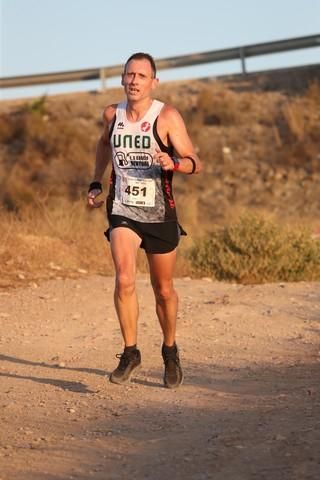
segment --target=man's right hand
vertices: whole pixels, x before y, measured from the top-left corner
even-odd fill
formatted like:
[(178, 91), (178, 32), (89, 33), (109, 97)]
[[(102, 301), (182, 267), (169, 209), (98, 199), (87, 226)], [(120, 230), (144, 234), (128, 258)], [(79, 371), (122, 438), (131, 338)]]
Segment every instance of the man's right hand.
[[(87, 202), (89, 207), (92, 208), (98, 208), (102, 206), (104, 202), (103, 200), (97, 202), (95, 201), (96, 197), (97, 197), (102, 194), (102, 188), (99, 188), (100, 184), (99, 182), (94, 182), (90, 185), (89, 190), (87, 196)], [(98, 183), (98, 185), (93, 185), (95, 184), (93, 183)]]

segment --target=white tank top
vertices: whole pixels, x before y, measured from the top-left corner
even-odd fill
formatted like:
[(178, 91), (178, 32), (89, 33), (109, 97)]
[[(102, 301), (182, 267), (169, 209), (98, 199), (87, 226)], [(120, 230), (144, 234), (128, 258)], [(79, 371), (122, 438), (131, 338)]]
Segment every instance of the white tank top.
[(108, 199), (107, 203), (108, 215), (120, 215), (140, 222), (153, 223), (177, 220), (176, 211), (172, 191), (172, 183), (173, 171), (163, 171), (155, 157), (157, 148), (172, 155), (173, 149), (163, 145), (156, 128), (158, 116), (164, 104), (157, 100), (153, 100), (152, 104), (141, 120), (134, 122), (128, 121), (126, 113), (127, 102), (118, 103), (116, 111), (116, 115), (110, 130), (110, 141), (112, 149), (112, 159), (113, 165)]

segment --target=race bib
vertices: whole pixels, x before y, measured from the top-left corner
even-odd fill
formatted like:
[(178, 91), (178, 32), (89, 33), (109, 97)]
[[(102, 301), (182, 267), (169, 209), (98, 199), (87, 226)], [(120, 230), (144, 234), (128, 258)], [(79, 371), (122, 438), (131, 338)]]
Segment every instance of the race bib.
[(138, 206), (149, 207), (155, 207), (155, 182), (153, 179), (143, 178), (125, 177), (127, 178), (122, 179), (121, 186), (121, 202), (126, 205)]

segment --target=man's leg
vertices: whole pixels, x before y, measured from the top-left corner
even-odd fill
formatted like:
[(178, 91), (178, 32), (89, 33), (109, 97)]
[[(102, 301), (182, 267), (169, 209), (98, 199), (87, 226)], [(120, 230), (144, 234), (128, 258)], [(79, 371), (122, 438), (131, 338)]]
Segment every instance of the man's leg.
[(135, 286), (136, 276), (136, 266), (137, 252), (141, 242), (140, 237), (131, 229), (122, 227), (118, 227), (111, 230), (110, 237), (111, 250), (115, 268), (115, 282), (114, 301), (125, 346), (131, 346), (137, 344), (137, 324), (139, 309)]
[(111, 250), (116, 272), (114, 299), (116, 309), (125, 346), (123, 353), (116, 356), (120, 359), (118, 367), (110, 374), (110, 381), (119, 384), (127, 384), (130, 380), (133, 373), (140, 365), (141, 361), (140, 351), (136, 348), (137, 340), (137, 323), (139, 311), (135, 285), (136, 275), (136, 266), (137, 252), (141, 242), (140, 237), (133, 231), (128, 228), (118, 227), (111, 230), (110, 237)]
[(177, 310), (178, 306), (178, 298), (173, 285), (173, 275), (176, 262), (176, 250), (170, 251), (172, 252), (161, 254), (147, 254), (150, 270), (150, 277), (155, 296), (156, 304), (156, 311), (163, 333), (165, 346), (171, 346), (175, 343)]
[(176, 388), (183, 382), (183, 374), (180, 362), (178, 349), (175, 342), (178, 301), (178, 297), (173, 286), (173, 274), (176, 261), (176, 249), (171, 252), (163, 254), (147, 254), (150, 270), (151, 282), (154, 290), (156, 302), (156, 311), (163, 333), (164, 341), (162, 347), (162, 356), (165, 364), (164, 379), (165, 386), (169, 388)]

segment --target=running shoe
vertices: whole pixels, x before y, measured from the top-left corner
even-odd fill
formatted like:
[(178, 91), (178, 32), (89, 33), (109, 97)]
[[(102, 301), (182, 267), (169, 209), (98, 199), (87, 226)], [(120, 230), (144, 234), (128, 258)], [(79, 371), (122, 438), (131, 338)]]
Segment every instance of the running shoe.
[(167, 388), (171, 388), (171, 389), (179, 387), (183, 381), (183, 372), (180, 363), (178, 348), (175, 343), (173, 347), (167, 347), (164, 345), (162, 345), (162, 355), (165, 367), (164, 376), (164, 384)]
[(124, 385), (130, 383), (130, 380), (134, 372), (138, 370), (140, 366), (141, 362), (141, 355), (139, 349), (134, 350), (130, 352), (125, 351), (121, 354), (117, 354), (116, 357), (120, 359), (118, 367), (112, 372), (109, 379), (113, 383)]

